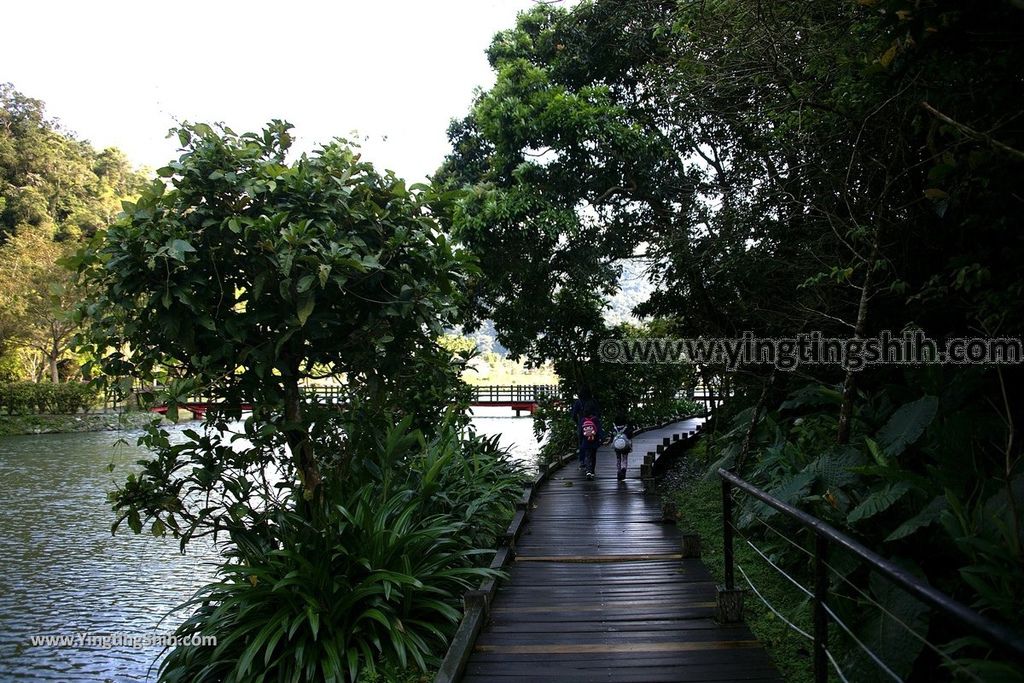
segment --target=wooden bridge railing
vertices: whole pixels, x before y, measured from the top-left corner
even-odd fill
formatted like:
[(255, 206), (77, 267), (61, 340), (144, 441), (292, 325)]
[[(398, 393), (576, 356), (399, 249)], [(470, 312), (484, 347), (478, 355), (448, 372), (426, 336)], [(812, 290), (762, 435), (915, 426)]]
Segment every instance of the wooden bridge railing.
[(473, 385), (472, 403), (534, 403), (541, 399), (561, 396), (558, 385)]
[[(565, 398), (558, 385), (473, 385), (471, 403), (477, 405), (534, 404), (543, 399), (550, 398)], [(302, 395), (308, 400), (323, 403), (343, 403), (347, 401), (347, 391), (344, 385), (327, 385), (311, 384), (301, 387)], [(680, 390), (676, 395), (677, 399), (687, 398), (705, 406), (705, 417), (727, 397), (699, 389), (695, 390)], [(217, 402), (211, 397), (200, 395), (185, 399), (181, 404), (208, 404)], [(645, 403), (641, 397), (640, 404)]]
[[(534, 402), (542, 398), (565, 398), (558, 385), (473, 385), (473, 401), (493, 403), (504, 402)], [(682, 390), (676, 393), (676, 398), (681, 399), (685, 398), (710, 406), (720, 404), (728, 395), (698, 388), (694, 389)]]
[[(810, 597), (813, 613), (813, 635), (800, 632), (813, 641), (814, 681), (824, 683), (828, 680), (829, 660), (838, 671), (838, 665), (828, 650), (828, 626), (833, 623), (852, 635), (850, 628), (846, 626), (829, 605), (829, 550), (834, 547), (847, 551), (869, 566), (872, 570), (918, 600), (945, 615), (954, 623), (959, 624), (987, 641), (994, 649), (1010, 659), (1024, 663), (1024, 636), (1008, 627), (993, 621), (925, 583), (905, 569), (884, 558), (828, 524), (775, 498), (725, 469), (718, 469), (722, 488), (725, 578), (724, 594), (735, 593), (734, 556), (733, 547), (734, 535), (741, 534), (733, 523), (733, 491), (737, 490), (774, 509), (812, 532), (815, 538), (813, 553), (814, 576), (813, 590), (808, 590), (774, 564), (770, 564)], [(854, 636), (853, 640), (888, 679), (902, 680), (880, 657)], [(956, 669), (957, 665), (942, 648), (929, 642), (904, 624), (897, 622)], [(885, 607), (876, 603), (876, 607), (885, 611)], [(790, 628), (799, 629), (787, 621)], [(846, 679), (839, 670), (840, 678)]]

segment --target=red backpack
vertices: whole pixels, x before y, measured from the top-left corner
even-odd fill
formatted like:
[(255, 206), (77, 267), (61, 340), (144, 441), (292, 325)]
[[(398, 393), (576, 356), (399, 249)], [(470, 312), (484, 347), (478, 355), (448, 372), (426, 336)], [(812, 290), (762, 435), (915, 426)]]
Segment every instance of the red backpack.
[(593, 442), (597, 436), (597, 426), (594, 418), (590, 416), (584, 418), (581, 425), (582, 433), (583, 437), (589, 442)]

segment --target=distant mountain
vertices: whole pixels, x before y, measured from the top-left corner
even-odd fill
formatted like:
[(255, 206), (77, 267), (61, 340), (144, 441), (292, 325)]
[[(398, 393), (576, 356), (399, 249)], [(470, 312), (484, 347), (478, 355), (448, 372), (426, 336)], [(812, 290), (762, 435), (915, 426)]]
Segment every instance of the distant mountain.
[(508, 350), (497, 339), (497, 333), (492, 320), (486, 320), (481, 324), (480, 328), (471, 334), (469, 336), (477, 341), (477, 348), (482, 353), (493, 352), (503, 357), (508, 355)]
[[(654, 288), (647, 276), (644, 264), (634, 260), (623, 260), (621, 264), (623, 271), (619, 281), (619, 292), (609, 300), (605, 315), (608, 325), (616, 325), (626, 322), (637, 324), (643, 321), (633, 315), (633, 308), (647, 300)], [(477, 349), (482, 353), (493, 351), (503, 357), (508, 355), (508, 349), (497, 341), (497, 332), (492, 321), (488, 320), (482, 323), (479, 329), (466, 335), (477, 342)], [(466, 334), (459, 329), (450, 331), (455, 334)]]
[(606, 311), (605, 318), (609, 325), (616, 325), (625, 322), (638, 323), (643, 321), (633, 315), (633, 309), (648, 299), (654, 288), (647, 275), (645, 265), (637, 260), (624, 260), (620, 262), (623, 270), (619, 283), (619, 292), (609, 302), (609, 307)]

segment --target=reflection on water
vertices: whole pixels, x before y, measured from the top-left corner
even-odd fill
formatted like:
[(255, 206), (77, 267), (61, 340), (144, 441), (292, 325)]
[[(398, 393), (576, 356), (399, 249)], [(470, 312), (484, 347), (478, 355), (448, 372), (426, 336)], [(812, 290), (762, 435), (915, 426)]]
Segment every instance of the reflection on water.
[[(114, 519), (105, 495), (121, 482), (143, 452), (133, 444), (139, 433), (53, 434), (0, 438), (0, 681), (19, 680), (83, 681), (153, 681), (161, 646), (145, 648), (31, 645), (32, 636), (94, 634), (139, 637), (171, 633), (182, 617), (176, 614), (160, 623), (170, 610), (188, 598), (211, 577), (215, 549), (207, 539), (196, 539), (183, 557), (175, 539), (133, 535), (127, 528), (112, 537), (109, 527)], [(530, 462), (537, 449), (529, 417), (515, 419), (508, 410), (480, 408), (472, 420), (481, 434), (502, 434), (501, 441), (521, 461)], [(113, 447), (121, 435), (132, 445)]]
[(539, 445), (533, 433), (533, 419), (527, 415), (518, 419), (512, 410), (507, 408), (476, 407), (472, 409), (473, 418), (472, 422), (478, 433), (486, 435), (500, 434), (500, 445), (509, 450), (513, 458), (521, 462), (535, 473), (537, 464), (536, 457), (539, 449)]
[[(87, 633), (155, 635), (174, 629), (174, 619), (160, 623), (161, 617), (201, 586), (211, 574), (207, 565), (214, 554), (211, 544), (200, 542), (182, 556), (174, 539), (109, 532), (113, 517), (106, 495), (142, 454), (135, 446), (115, 448), (116, 432), (54, 434), (1, 438), (0, 445), (0, 551), (4, 566), (0, 576), (0, 680), (23, 679), (113, 681), (146, 680), (146, 670), (160, 652), (159, 646), (146, 649), (54, 647), (30, 644), (31, 636)], [(138, 433), (126, 435), (133, 445)]]

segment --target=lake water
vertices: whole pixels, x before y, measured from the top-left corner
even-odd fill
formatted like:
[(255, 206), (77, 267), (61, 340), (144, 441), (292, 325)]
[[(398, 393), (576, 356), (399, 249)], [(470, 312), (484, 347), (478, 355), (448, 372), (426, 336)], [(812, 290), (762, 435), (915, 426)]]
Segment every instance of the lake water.
[[(137, 637), (170, 634), (183, 616), (163, 617), (188, 598), (212, 576), (213, 547), (202, 538), (190, 545), (188, 555), (180, 555), (175, 539), (132, 534), (127, 528), (112, 537), (109, 529), (114, 517), (105, 495), (121, 482), (143, 452), (133, 444), (139, 433), (98, 432), (94, 433), (0, 437), (0, 682), (28, 680), (55, 681), (153, 681), (161, 646), (32, 645), (32, 636), (71, 636), (90, 634)], [(472, 421), (481, 434), (501, 434), (501, 442), (519, 460), (532, 466), (537, 449), (530, 417), (517, 418), (507, 409), (477, 408)], [(121, 436), (133, 445), (113, 446)], [(171, 428), (179, 431), (188, 425)]]

